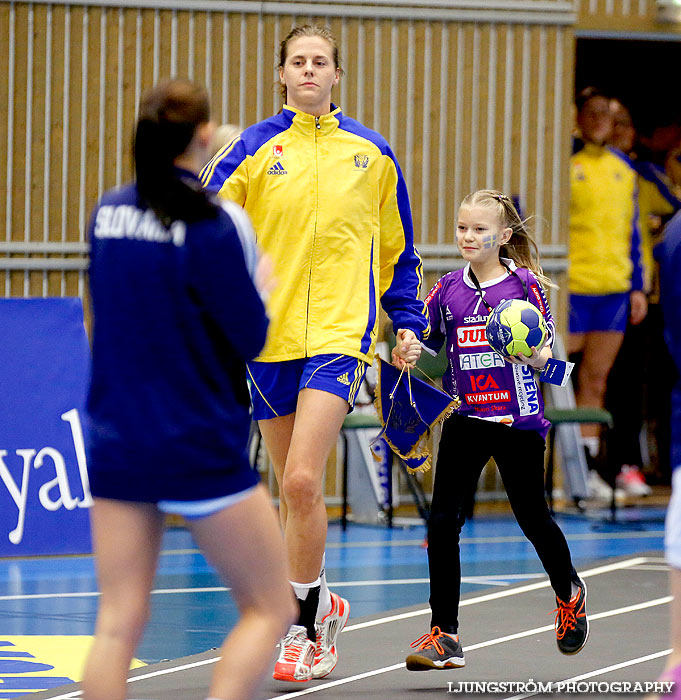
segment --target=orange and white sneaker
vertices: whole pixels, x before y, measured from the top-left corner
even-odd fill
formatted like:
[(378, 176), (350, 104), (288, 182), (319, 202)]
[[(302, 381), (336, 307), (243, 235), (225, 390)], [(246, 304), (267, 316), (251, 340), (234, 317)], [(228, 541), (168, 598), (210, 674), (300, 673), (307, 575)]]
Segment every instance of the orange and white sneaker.
[(280, 652), (274, 668), (273, 678), (277, 680), (296, 682), (306, 682), (312, 678), (312, 666), (315, 656), (315, 643), (308, 638), (306, 627), (298, 625), (292, 625), (280, 645)]
[(314, 660), (312, 668), (312, 677), (316, 679), (325, 677), (331, 673), (337, 664), (338, 656), (336, 642), (338, 635), (345, 626), (349, 616), (350, 608), (349, 601), (331, 592), (332, 609), (315, 625), (316, 639), (317, 637)]
[(616, 486), (624, 491), (628, 496), (639, 497), (649, 496), (652, 492), (651, 487), (646, 482), (641, 470), (636, 465), (623, 465), (619, 473), (616, 478)]

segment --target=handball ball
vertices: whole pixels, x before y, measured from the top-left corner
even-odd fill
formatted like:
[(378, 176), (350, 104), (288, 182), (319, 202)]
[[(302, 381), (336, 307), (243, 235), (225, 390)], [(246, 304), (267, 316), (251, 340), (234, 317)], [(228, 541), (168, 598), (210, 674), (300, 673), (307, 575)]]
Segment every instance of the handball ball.
[(547, 338), (547, 327), (541, 312), (530, 302), (518, 299), (502, 301), (489, 315), (486, 324), (486, 335), (489, 345), (499, 354), (503, 357), (517, 355), (521, 353), (528, 357), (532, 356), (531, 347), (536, 347), (538, 351), (542, 348)]

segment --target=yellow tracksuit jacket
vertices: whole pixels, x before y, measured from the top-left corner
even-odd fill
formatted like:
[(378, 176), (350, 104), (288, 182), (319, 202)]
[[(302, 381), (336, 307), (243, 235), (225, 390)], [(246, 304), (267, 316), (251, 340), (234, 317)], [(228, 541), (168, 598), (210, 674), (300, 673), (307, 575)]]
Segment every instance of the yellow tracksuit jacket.
[(639, 215), (644, 275), (644, 290), (655, 292), (655, 280), (653, 252), (654, 243), (651, 227), (651, 217), (657, 216), (667, 220), (681, 208), (681, 201), (672, 190), (673, 185), (663, 170), (652, 162), (643, 160), (633, 160), (632, 165), (638, 174), (639, 202)]
[(267, 343), (257, 360), (271, 362), (291, 360), (328, 353), (340, 353), (372, 362), (378, 326), (378, 301), (392, 319), (395, 328), (409, 328), (422, 338), (427, 336), (429, 327), (424, 303), (418, 299), (423, 275), (421, 260), (413, 244), (412, 218), (406, 187), (398, 164), (384, 138), (332, 107), (332, 112), (317, 118), (285, 105), (281, 113), (250, 127), (218, 153), (200, 174), (204, 186), (243, 206), (252, 219), (259, 247), (273, 259), (277, 284), (268, 305), (271, 321)]
[(571, 157), (570, 161), (569, 254), (569, 291), (574, 294), (591, 295), (605, 295), (643, 289), (637, 198), (637, 176), (626, 157), (617, 151), (587, 143)]

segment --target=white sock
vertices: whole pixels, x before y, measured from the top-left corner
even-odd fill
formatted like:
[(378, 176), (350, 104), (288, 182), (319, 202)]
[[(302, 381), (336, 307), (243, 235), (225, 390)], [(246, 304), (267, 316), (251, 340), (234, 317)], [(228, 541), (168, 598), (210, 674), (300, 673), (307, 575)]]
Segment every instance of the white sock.
[(295, 594), (298, 599), (302, 601), (306, 600), (310, 590), (316, 587), (320, 587), (320, 580), (318, 577), (316, 580), (310, 583), (301, 583), (290, 581), (290, 583), (294, 590)]
[(596, 458), (599, 452), (600, 444), (600, 439), (597, 437), (591, 436), (593, 437), (582, 437), (581, 440), (582, 444), (586, 447), (591, 457)]
[(320, 588), (319, 605), (317, 610), (316, 619), (317, 622), (321, 621), (323, 617), (331, 611), (332, 605), (331, 597), (327, 582), (325, 570), (325, 552), (323, 555), (320, 573)]
[(571, 588), (571, 599), (573, 599), (577, 594), (580, 590), (580, 586), (576, 583), (572, 581)]

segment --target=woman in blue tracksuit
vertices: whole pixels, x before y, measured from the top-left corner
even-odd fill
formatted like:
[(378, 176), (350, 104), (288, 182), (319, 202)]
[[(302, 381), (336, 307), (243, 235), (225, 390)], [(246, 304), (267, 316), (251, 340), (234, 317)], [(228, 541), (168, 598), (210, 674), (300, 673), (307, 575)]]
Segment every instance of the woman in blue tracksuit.
[(196, 174), (206, 159), (214, 127), (210, 120), (207, 94), (188, 81), (174, 80), (159, 84), (142, 99), (135, 137), (136, 183), (106, 193), (94, 210), (90, 223), (91, 257), (90, 284), (94, 320), (92, 374), (87, 406), (89, 476), (94, 502), (91, 518), (101, 596), (94, 644), (87, 661), (83, 683), (85, 700), (123, 700), (130, 661), (149, 614), (149, 597), (159, 552), (165, 512), (184, 515), (197, 542), (231, 588), (242, 617), (223, 645), (210, 690), (211, 699), (248, 699), (271, 659), (276, 642), (290, 624), (296, 607), (287, 580), (279, 525), (268, 496), (248, 462), (246, 446), (250, 420), (245, 363), (261, 351), (269, 322), (253, 278), (265, 277), (260, 286), (268, 287), (267, 274), (257, 257), (248, 218), (237, 205), (219, 205), (203, 192)]
[(676, 685), (671, 693), (660, 697), (681, 700), (681, 313), (681, 280), (679, 273), (681, 262), (681, 211), (665, 227), (663, 241), (656, 247), (655, 254), (660, 266), (660, 301), (663, 311), (666, 342), (676, 368), (676, 376), (666, 378), (673, 383), (671, 398), (671, 445), (670, 456), (672, 471), (672, 494), (667, 511), (665, 525), (665, 555), (670, 568), (670, 592), (673, 597), (670, 613), (670, 640), (672, 648), (665, 670), (660, 680), (674, 681)]

